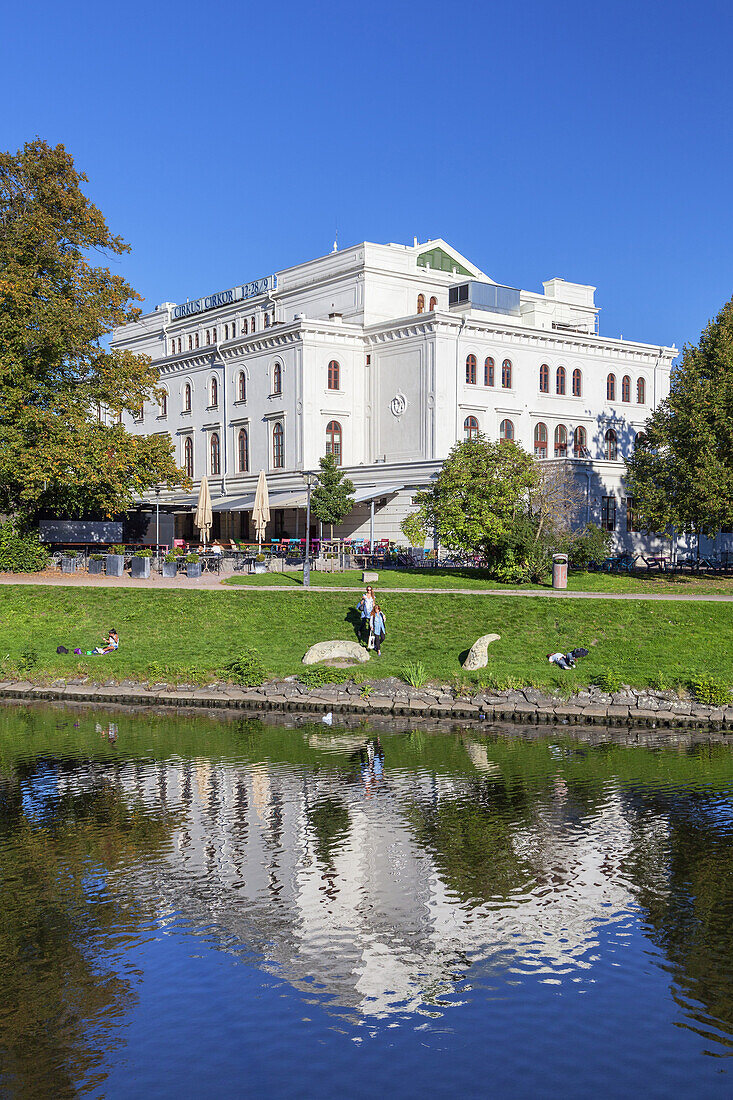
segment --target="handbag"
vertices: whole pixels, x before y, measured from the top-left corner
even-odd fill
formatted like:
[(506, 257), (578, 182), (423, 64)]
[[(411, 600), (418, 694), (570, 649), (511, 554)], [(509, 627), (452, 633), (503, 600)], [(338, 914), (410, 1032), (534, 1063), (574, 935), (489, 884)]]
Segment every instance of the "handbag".
[(372, 650), (375, 648), (375, 637), (373, 631), (370, 629), (369, 637), (367, 645), (367, 649)]

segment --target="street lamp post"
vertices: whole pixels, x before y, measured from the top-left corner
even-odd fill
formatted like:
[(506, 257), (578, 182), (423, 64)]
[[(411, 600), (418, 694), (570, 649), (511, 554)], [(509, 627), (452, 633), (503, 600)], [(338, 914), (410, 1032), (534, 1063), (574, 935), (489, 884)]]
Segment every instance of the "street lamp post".
[(305, 587), (310, 587), (310, 524), (311, 492), (312, 482), (314, 475), (312, 471), (307, 471), (304, 476), (306, 480), (307, 490), (306, 525), (306, 540), (305, 557), (303, 571), (303, 582)]
[(160, 488), (156, 486), (155, 490), (156, 498), (156, 554), (159, 554), (160, 542), (159, 517), (159, 504)]

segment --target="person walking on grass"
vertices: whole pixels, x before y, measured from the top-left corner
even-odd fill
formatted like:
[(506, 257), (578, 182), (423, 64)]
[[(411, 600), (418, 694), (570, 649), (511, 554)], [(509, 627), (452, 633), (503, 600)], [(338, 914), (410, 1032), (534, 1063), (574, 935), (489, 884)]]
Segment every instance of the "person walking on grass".
[(366, 589), (357, 607), (357, 611), (361, 614), (361, 631), (365, 645), (369, 638), (371, 615), (375, 602), (375, 596), (371, 585), (367, 585)]
[(374, 647), (377, 656), (381, 656), (381, 646), (384, 640), (386, 632), (386, 616), (376, 601), (375, 601), (370, 618), (370, 631), (374, 641)]

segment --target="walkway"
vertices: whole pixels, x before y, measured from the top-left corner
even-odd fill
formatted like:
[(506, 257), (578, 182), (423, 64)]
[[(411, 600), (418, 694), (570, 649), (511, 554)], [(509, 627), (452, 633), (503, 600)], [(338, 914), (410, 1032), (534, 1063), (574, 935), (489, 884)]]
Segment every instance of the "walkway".
[[(214, 575), (205, 575), (197, 580), (182, 578), (174, 580), (157, 576), (142, 580), (129, 577), (113, 578), (83, 574), (78, 577), (56, 573), (26, 575), (0, 574), (0, 585), (46, 585), (54, 587), (162, 589), (173, 592), (209, 591), (225, 593), (319, 593), (358, 593), (364, 590), (362, 585), (312, 587), (308, 589), (301, 585), (224, 585), (221, 578)], [(709, 594), (623, 593), (562, 591), (548, 589), (506, 588), (499, 589), (453, 588), (391, 588), (382, 588), (385, 597), (394, 594), (431, 595), (503, 596), (536, 597), (558, 599), (638, 600), (688, 602), (733, 602), (733, 595)]]

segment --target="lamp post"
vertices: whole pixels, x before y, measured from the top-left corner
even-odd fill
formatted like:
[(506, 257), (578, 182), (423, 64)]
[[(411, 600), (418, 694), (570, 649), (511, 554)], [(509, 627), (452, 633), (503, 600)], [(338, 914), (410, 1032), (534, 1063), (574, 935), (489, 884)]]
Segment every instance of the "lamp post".
[(155, 488), (156, 500), (156, 554), (159, 554), (160, 541), (159, 520), (159, 505), (160, 487), (156, 486)]
[(306, 540), (305, 557), (303, 571), (303, 582), (305, 587), (310, 587), (310, 523), (311, 493), (312, 481), (315, 474), (311, 471), (307, 471), (304, 475), (306, 481), (307, 491), (306, 524)]

